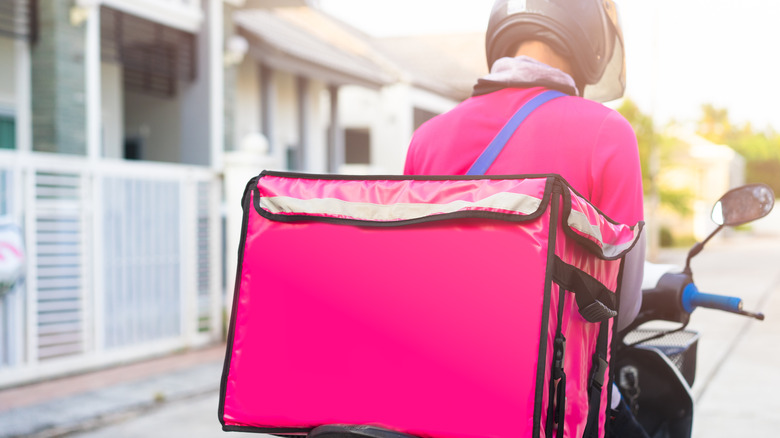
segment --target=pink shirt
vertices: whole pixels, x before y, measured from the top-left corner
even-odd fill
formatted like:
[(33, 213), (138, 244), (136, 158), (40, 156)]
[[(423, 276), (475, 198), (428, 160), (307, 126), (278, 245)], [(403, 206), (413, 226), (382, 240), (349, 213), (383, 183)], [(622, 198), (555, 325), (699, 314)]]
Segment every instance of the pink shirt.
[[(544, 104), (533, 112), (518, 129), (487, 173), (494, 175), (538, 174), (551, 173), (560, 174), (582, 195), (611, 219), (631, 226), (643, 219), (642, 185), (637, 143), (632, 127), (619, 113), (598, 103), (577, 97), (565, 96)], [(484, 149), (519, 107), (544, 89), (538, 87), (526, 89), (509, 88), (468, 99), (452, 110), (429, 121), (416, 131), (409, 148), (404, 173), (412, 175), (464, 175)]]

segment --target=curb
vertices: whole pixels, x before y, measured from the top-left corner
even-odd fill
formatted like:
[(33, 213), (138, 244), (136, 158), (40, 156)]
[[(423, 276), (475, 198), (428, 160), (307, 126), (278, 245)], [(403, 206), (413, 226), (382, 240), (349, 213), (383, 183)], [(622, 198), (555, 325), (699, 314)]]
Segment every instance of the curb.
[(35, 405), (16, 408), (0, 413), (0, 424), (4, 424), (0, 432), (0, 438), (32, 437), (44, 438), (61, 436), (79, 431), (85, 431), (137, 416), (171, 402), (194, 397), (219, 390), (219, 378), (222, 371), (222, 360), (195, 366), (133, 382), (128, 382), (96, 390), (48, 401)]

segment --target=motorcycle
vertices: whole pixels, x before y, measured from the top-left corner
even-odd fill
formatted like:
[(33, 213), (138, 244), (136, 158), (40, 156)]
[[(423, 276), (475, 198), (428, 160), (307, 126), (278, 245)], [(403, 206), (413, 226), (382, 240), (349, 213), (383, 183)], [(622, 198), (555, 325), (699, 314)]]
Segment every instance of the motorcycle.
[[(746, 311), (740, 298), (700, 292), (696, 286), (690, 265), (691, 259), (700, 253), (711, 239), (724, 228), (742, 225), (765, 216), (772, 210), (775, 195), (768, 186), (761, 184), (741, 186), (728, 192), (714, 205), (711, 218), (718, 226), (705, 240), (695, 245), (688, 254), (685, 267), (681, 272), (668, 272), (657, 265), (646, 266), (645, 285), (650, 280), (654, 286), (643, 290), (643, 304), (636, 319), (624, 330), (616, 334), (613, 352), (613, 378), (622, 396), (638, 421), (651, 438), (685, 438), (691, 436), (693, 419), (693, 399), (691, 388), (695, 379), (698, 332), (687, 329), (691, 313), (699, 307), (719, 310), (757, 319), (764, 320), (764, 314)], [(308, 434), (308, 438), (416, 438), (411, 435), (371, 425), (324, 425), (314, 429)], [(650, 329), (643, 326), (650, 321), (665, 321), (681, 325), (671, 329)]]
[[(706, 238), (689, 251), (683, 272), (664, 272), (655, 266), (646, 266), (645, 281), (655, 274), (657, 279), (649, 279), (655, 286), (644, 290), (642, 307), (636, 319), (624, 330), (618, 334), (613, 363), (614, 379), (624, 399), (643, 428), (652, 438), (685, 438), (691, 436), (693, 419), (693, 400), (691, 389), (696, 377), (696, 358), (699, 333), (687, 329), (691, 314), (697, 307), (714, 309), (762, 320), (764, 314), (746, 311), (740, 298), (700, 292), (694, 281), (690, 263), (692, 259), (702, 251), (707, 243), (724, 228), (743, 225), (765, 216), (772, 210), (775, 195), (767, 185), (753, 184), (734, 189), (726, 193), (715, 205), (712, 211), (712, 220), (719, 226)], [(649, 329), (641, 327), (650, 321), (665, 321), (681, 325), (672, 329)]]

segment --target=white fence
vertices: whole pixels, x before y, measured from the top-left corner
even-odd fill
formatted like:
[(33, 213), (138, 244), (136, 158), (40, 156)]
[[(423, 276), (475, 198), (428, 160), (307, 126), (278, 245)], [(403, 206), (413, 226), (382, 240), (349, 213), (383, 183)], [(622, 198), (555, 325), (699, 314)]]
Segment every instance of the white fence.
[(0, 214), (12, 214), (24, 229), (27, 252), (26, 280), (0, 301), (0, 387), (204, 344), (219, 339), (222, 328), (220, 178), (213, 172), (205, 168), (166, 164), (106, 160), (92, 161), (85, 158), (50, 154), (0, 151)]

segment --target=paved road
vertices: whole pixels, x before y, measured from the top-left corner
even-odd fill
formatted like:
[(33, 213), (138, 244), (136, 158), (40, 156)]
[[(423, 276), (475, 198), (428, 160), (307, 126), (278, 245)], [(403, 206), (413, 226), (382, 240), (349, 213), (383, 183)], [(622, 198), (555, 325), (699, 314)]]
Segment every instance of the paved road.
[[(157, 437), (176, 438), (228, 438), (232, 435), (236, 435), (235, 432), (228, 433), (222, 432), (217, 415), (218, 393), (214, 393), (176, 402), (170, 403), (156, 410), (95, 431), (74, 435), (83, 438), (101, 438), (105, 437), (118, 438)], [(270, 436), (259, 434), (250, 435), (261, 438)]]
[(776, 397), (780, 389), (780, 351), (775, 347), (780, 339), (780, 240), (772, 237), (762, 237), (752, 240), (732, 243), (739, 246), (723, 245), (703, 254), (693, 264), (695, 279), (702, 290), (736, 295), (744, 298), (745, 309), (764, 312), (767, 318), (763, 322), (714, 311), (699, 310), (692, 317), (691, 326), (702, 332), (699, 348), (697, 381), (693, 388), (696, 399), (694, 438), (744, 436), (748, 430), (752, 436), (776, 436), (780, 430), (780, 397)]
[[(697, 379), (693, 389), (697, 401), (693, 438), (709, 438), (743, 436), (748, 431), (754, 436), (776, 436), (780, 427), (780, 372), (780, 350), (776, 349), (780, 334), (780, 234), (763, 232), (753, 237), (736, 237), (713, 242), (693, 263), (695, 279), (702, 290), (739, 295), (744, 298), (746, 309), (764, 311), (768, 320), (757, 322), (742, 317), (701, 309), (692, 316), (691, 327), (702, 332), (699, 348)], [(191, 438), (229, 436), (221, 431), (217, 418), (217, 393), (163, 405), (158, 409), (104, 428), (75, 436), (85, 438), (122, 437), (186, 437)], [(683, 265), (685, 257), (685, 251), (664, 251), (662, 261)]]

